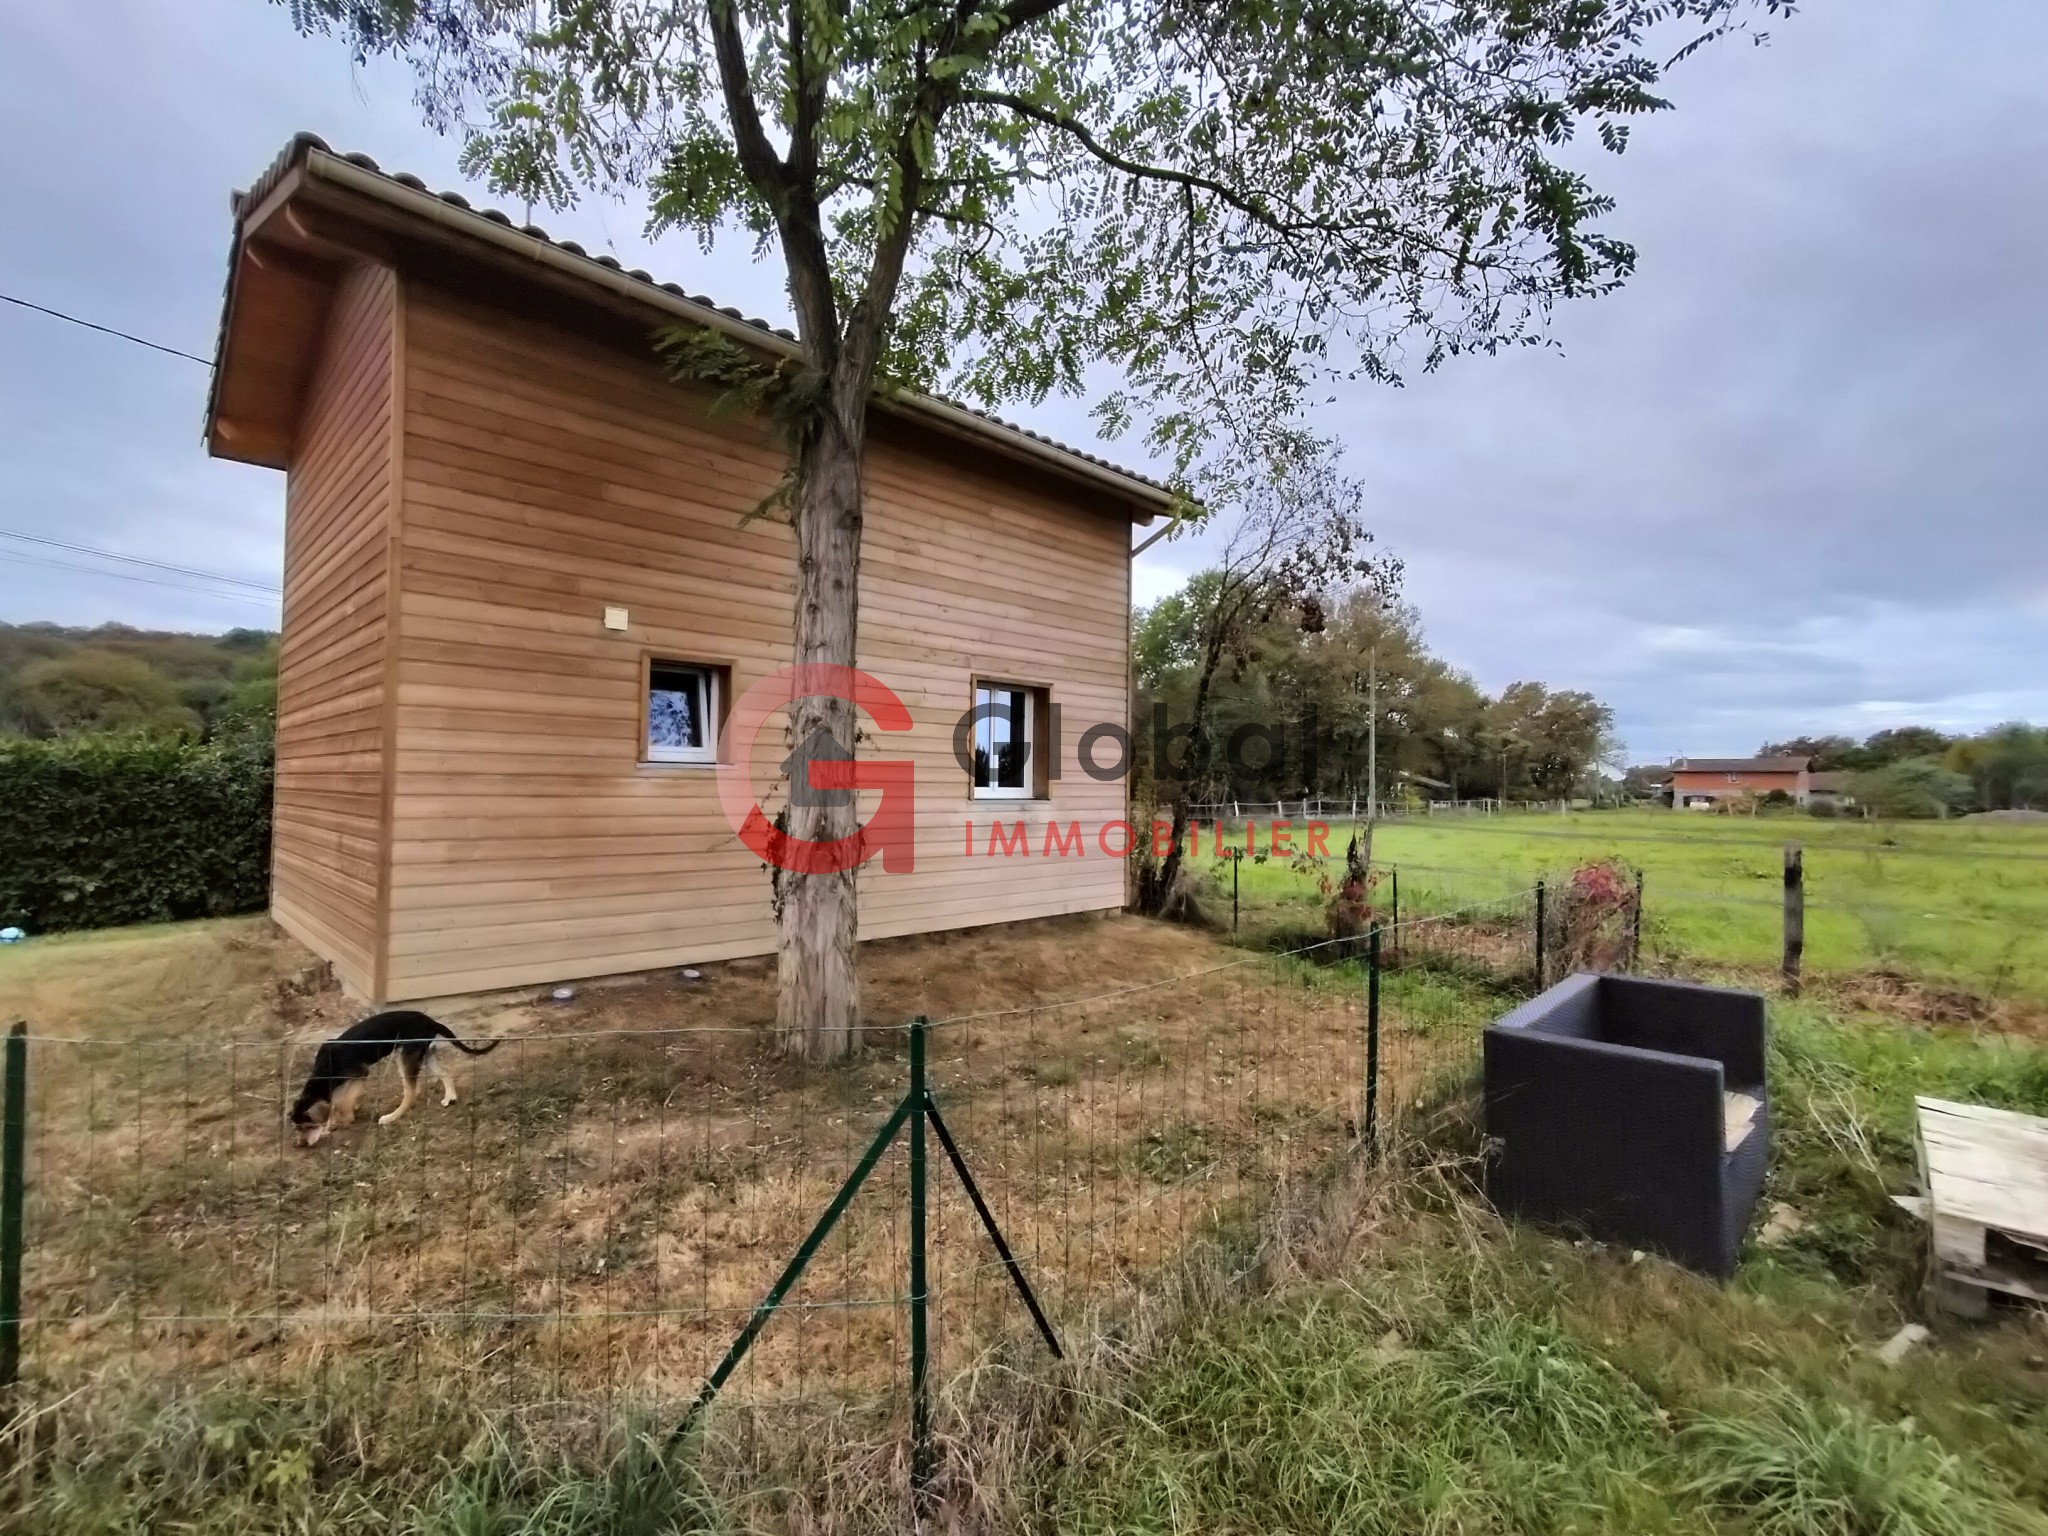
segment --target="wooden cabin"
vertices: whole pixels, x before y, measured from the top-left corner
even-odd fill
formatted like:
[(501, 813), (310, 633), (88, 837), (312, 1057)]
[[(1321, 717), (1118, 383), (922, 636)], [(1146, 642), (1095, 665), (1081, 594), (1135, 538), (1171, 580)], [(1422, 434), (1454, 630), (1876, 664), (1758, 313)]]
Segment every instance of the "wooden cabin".
[[(784, 522), (752, 515), (787, 462), (763, 423), (715, 410), (712, 393), (668, 378), (652, 345), (663, 326), (709, 326), (768, 359), (795, 353), (790, 336), (301, 136), (240, 196), (206, 437), (212, 454), (284, 470), (286, 515), (272, 914), (368, 999), (416, 999), (772, 952), (775, 941), (768, 870), (738, 839), (715, 786), (732, 702), (790, 660), (794, 538)], [(1097, 831), (1126, 816), (1126, 782), (1076, 769), (1077, 741), (1090, 724), (1128, 722), (1130, 528), (1172, 508), (1160, 484), (946, 401), (910, 397), (876, 404), (869, 448), (858, 662), (909, 707), (908, 732), (864, 732), (859, 753), (915, 762), (915, 866), (910, 872), (860, 871), (863, 939), (1121, 906), (1123, 863)], [(955, 728), (977, 698), (1017, 701), (1015, 740), (996, 742), (996, 776), (961, 767)], [(991, 856), (981, 841), (994, 822), (1008, 851)]]

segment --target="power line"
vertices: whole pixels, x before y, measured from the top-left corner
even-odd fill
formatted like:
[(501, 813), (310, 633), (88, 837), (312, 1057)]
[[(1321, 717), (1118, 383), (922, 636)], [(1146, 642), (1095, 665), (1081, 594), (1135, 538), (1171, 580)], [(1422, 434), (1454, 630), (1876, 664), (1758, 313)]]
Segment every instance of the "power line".
[(209, 359), (172, 347), (151, 341), (135, 335), (8, 294), (0, 293), (0, 300), (88, 329), (119, 338), (156, 351), (193, 361), (211, 370), (213, 365)]
[(76, 544), (0, 527), (0, 537), (7, 538), (128, 564), (245, 588), (271, 596), (281, 595), (281, 588), (274, 584), (257, 582), (224, 574)]
[(105, 570), (76, 563), (23, 554), (0, 551), (0, 561), (43, 568), (72, 571), (126, 580), (228, 600), (266, 607), (271, 606), (271, 600), (257, 595), (202, 587), (191, 583), (165, 580), (128, 572)]

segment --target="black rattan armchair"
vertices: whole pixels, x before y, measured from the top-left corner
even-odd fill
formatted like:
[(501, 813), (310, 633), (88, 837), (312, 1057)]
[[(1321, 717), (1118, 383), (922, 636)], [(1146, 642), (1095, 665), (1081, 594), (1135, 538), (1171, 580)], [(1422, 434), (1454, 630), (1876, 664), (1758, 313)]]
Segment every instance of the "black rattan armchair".
[(1489, 1196), (1503, 1213), (1661, 1252), (1690, 1267), (1723, 1277), (1731, 1273), (1762, 1186), (1768, 1156), (1765, 1005), (1760, 994), (1661, 980), (1581, 973), (1560, 982), (1485, 1030), (1484, 1047)]

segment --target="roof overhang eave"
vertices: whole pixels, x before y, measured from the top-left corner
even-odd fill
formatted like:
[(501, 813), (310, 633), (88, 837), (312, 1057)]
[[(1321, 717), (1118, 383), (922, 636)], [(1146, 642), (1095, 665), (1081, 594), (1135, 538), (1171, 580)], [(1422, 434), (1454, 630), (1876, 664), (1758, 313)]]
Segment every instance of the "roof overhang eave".
[[(759, 354), (778, 359), (800, 359), (803, 350), (797, 341), (618, 269), (362, 167), (328, 151), (311, 148), (302, 160), (306, 176), (375, 200), (425, 220), (456, 237), (483, 242), (512, 257), (539, 264), (576, 281), (599, 287), (627, 303), (720, 332)], [(1136, 521), (1149, 522), (1154, 515), (1184, 513), (1191, 504), (1182, 494), (1123, 473), (954, 404), (923, 395), (877, 396), (877, 408), (1113, 494), (1130, 505)], [(260, 224), (254, 217), (238, 226), (238, 235)], [(266, 208), (279, 204), (275, 192), (263, 200)]]

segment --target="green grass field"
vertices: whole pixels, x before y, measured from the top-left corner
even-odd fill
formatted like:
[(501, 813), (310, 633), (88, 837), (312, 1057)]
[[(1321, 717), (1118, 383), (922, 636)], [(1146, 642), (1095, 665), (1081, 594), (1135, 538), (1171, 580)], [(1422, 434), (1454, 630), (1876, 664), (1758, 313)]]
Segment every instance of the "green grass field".
[[(1667, 953), (1722, 964), (1773, 966), (1780, 955), (1783, 847), (1796, 840), (1805, 850), (1807, 907), (1805, 963), (1816, 972), (1884, 969), (1997, 997), (2048, 1003), (2048, 827), (1986, 823), (1873, 823), (1792, 816), (1747, 818), (1661, 811), (1618, 811), (1389, 821), (1376, 831), (1374, 867), (1398, 872), (1403, 917), (1417, 916), (1496, 898), (1595, 859), (1617, 858), (1644, 873), (1647, 945)], [(1241, 894), (1247, 922), (1311, 925), (1321, 919), (1316, 879), (1278, 858), (1244, 865)], [(1332, 867), (1338, 866), (1350, 827), (1336, 823), (1331, 830)], [(1384, 909), (1392, 887), (1383, 883), (1377, 899)], [(1227, 900), (1229, 871), (1217, 877)]]
[[(1524, 1532), (1661, 1536), (2048, 1536), (2048, 1311), (2014, 1305), (1973, 1326), (1927, 1311), (1920, 1296), (1925, 1235), (1889, 1198), (1915, 1186), (1913, 1095), (1922, 1093), (2048, 1115), (2048, 1049), (2020, 1035), (1943, 1026), (1812, 997), (1771, 1000), (1774, 1155), (1761, 1212), (1788, 1218), (1780, 1233), (1752, 1244), (1734, 1280), (1719, 1286), (1643, 1254), (1501, 1224), (1476, 1190), (1479, 1139), (1469, 1087), (1448, 1084), (1390, 1181), (1319, 1200), (1314, 1218), (1270, 1227), (1258, 1262), (1165, 1318), (1085, 1402), (1032, 1488), (1044, 1528), (1066, 1533), (1297, 1532), (1503, 1536)], [(1414, 984), (1445, 990), (1459, 1020), (1499, 1007), (1480, 981), (1390, 972), (1395, 1015), (1414, 1028)], [(1879, 1349), (1906, 1322), (1930, 1323), (1933, 1337), (1891, 1364)]]

